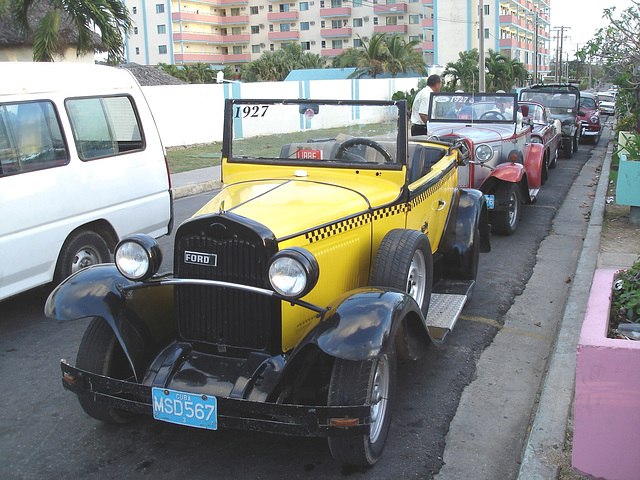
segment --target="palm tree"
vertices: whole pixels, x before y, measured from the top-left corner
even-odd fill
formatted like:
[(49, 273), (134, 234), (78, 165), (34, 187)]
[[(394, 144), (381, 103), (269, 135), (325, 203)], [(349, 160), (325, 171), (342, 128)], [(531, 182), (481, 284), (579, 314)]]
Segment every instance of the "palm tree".
[(423, 77), (427, 75), (426, 67), (421, 53), (415, 51), (414, 48), (419, 42), (417, 39), (407, 43), (404, 38), (396, 33), (392, 35), (385, 40), (387, 44), (389, 57), (386, 62), (386, 69), (394, 78), (400, 73), (405, 73), (412, 71), (421, 74)]
[(476, 91), (478, 88), (479, 71), (478, 66), (478, 50), (475, 48), (469, 51), (459, 52), (459, 60), (455, 62), (448, 62), (442, 76), (447, 80), (447, 90), (455, 90), (459, 88), (467, 92)]
[(511, 65), (508, 58), (498, 52), (489, 49), (488, 54), (485, 60), (487, 87), (487, 91), (495, 91), (499, 89), (506, 91), (510, 90), (513, 80)]
[(340, 53), (339, 68), (354, 67), (357, 69), (347, 78), (359, 78), (367, 76), (375, 78), (380, 74), (385, 72), (385, 62), (388, 57), (388, 47), (385, 41), (385, 34), (381, 32), (373, 33), (373, 35), (369, 41), (359, 36), (364, 48), (351, 48)]
[(261, 57), (256, 60), (251, 62), (243, 67), (242, 76), (243, 80), (252, 82), (259, 81), (279, 81), (284, 80), (289, 73), (295, 69), (322, 68), (326, 67), (326, 58), (318, 55), (303, 51), (300, 45), (296, 43), (291, 43), (274, 52), (265, 52)]
[[(124, 38), (131, 27), (132, 21), (128, 11), (122, 0), (14, 0), (11, 5), (15, 17), (18, 23), (26, 33), (33, 33), (33, 61), (53, 61), (54, 54), (62, 54), (67, 46), (65, 39), (61, 33), (61, 25), (68, 21), (77, 31), (77, 39), (76, 50), (78, 55), (94, 52), (94, 28), (98, 29), (109, 59), (113, 60), (124, 56)], [(30, 11), (35, 3), (46, 2), (50, 7), (46, 14), (31, 26), (30, 21)]]

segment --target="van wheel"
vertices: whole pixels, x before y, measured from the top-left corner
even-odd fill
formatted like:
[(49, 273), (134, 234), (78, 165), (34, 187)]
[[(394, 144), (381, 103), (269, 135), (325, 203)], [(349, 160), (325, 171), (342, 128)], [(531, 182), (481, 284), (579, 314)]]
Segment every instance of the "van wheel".
[(80, 230), (68, 238), (63, 246), (58, 261), (54, 277), (54, 281), (57, 285), (72, 274), (91, 265), (110, 262), (111, 258), (110, 252), (104, 239), (98, 234), (89, 230)]
[(390, 350), (380, 358), (355, 361), (336, 359), (330, 381), (328, 402), (329, 406), (353, 406), (369, 404), (371, 411), (371, 421), (369, 433), (352, 436), (344, 436), (328, 437), (328, 443), (332, 456), (337, 460), (348, 464), (366, 466), (373, 465), (379, 458), (385, 445), (391, 420), (391, 413), (395, 398), (396, 370), (396, 358), (392, 343)]
[(378, 249), (372, 270), (370, 285), (396, 288), (409, 294), (417, 303), (426, 319), (430, 301), (433, 279), (433, 263), (431, 247), (428, 237), (424, 234), (415, 230), (394, 229), (387, 233), (383, 239)]
[[(107, 322), (102, 317), (94, 317), (84, 334), (80, 344), (76, 360), (76, 366), (81, 369), (108, 377), (122, 380), (133, 379), (133, 373), (128, 361), (113, 331)], [(111, 424), (122, 424), (132, 422), (138, 415), (118, 409), (108, 407), (96, 401), (93, 395), (89, 394), (78, 396), (81, 407), (88, 415), (103, 422)]]

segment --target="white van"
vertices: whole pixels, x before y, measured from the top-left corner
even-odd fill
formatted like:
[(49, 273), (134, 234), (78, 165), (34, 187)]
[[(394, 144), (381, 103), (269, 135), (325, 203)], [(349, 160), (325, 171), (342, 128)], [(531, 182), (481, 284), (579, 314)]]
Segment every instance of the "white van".
[(0, 300), (49, 282), (59, 282), (84, 266), (111, 261), (111, 253), (119, 239), (132, 233), (145, 232), (156, 237), (169, 233), (172, 227), (172, 201), (169, 175), (165, 152), (149, 107), (135, 78), (126, 70), (104, 66), (58, 63), (22, 63), (2, 62), (0, 70)]

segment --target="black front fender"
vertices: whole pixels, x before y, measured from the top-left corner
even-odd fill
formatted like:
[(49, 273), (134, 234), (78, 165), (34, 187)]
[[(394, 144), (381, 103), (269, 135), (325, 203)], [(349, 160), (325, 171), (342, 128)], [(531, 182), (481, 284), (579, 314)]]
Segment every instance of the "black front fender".
[(45, 315), (52, 319), (63, 321), (92, 317), (101, 317), (110, 325), (132, 368), (138, 382), (142, 379), (147, 366), (154, 356), (170, 339), (175, 338), (175, 328), (172, 321), (173, 294), (170, 286), (152, 286), (125, 293), (120, 288), (134, 283), (121, 275), (113, 264), (102, 264), (86, 268), (69, 277), (54, 289), (45, 303)]
[(323, 352), (333, 357), (349, 360), (358, 361), (379, 357), (387, 352), (391, 346), (398, 328), (404, 319), (408, 316), (421, 319), (419, 323), (424, 327), (425, 334), (431, 337), (417, 304), (414, 299), (407, 294), (400, 291), (366, 287), (350, 291), (336, 299), (323, 315), (321, 321), (307, 336), (297, 350), (310, 343), (316, 344)]

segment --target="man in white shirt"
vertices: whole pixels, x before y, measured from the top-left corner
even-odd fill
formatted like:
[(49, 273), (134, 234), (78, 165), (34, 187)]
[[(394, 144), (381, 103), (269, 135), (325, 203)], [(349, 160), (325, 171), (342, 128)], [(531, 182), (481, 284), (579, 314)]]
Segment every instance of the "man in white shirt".
[(411, 117), (411, 135), (427, 135), (426, 124), (428, 117), (429, 102), (431, 94), (440, 90), (442, 85), (441, 76), (434, 74), (427, 78), (427, 86), (418, 92), (413, 102)]

